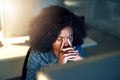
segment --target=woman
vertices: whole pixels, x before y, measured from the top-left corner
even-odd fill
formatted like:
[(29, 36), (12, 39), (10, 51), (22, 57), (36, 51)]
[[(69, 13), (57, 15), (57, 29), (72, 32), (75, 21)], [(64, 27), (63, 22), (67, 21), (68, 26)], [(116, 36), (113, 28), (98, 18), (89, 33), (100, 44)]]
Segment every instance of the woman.
[(30, 35), (30, 42), (31, 52), (28, 60), (27, 69), (27, 75), (26, 79), (29, 80), (36, 80), (36, 73), (38, 70), (42, 70), (46, 67), (51, 66), (57, 64), (65, 64), (72, 61), (72, 62), (81, 60), (86, 56), (85, 52), (81, 49), (81, 45), (83, 44), (83, 38), (87, 37), (86, 36), (86, 28), (84, 20), (84, 17), (80, 17), (71, 12), (65, 8), (55, 5), (56, 6), (51, 6), (43, 9), (39, 15), (33, 19), (30, 25), (31, 26)]

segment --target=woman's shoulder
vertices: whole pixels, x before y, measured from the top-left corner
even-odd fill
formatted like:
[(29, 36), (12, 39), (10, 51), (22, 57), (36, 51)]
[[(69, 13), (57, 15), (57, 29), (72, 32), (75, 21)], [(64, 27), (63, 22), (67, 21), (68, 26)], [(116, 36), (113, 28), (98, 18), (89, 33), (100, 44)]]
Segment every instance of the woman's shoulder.
[(32, 50), (30, 53), (30, 56), (35, 57), (40, 57), (48, 55), (46, 54), (48, 53), (44, 53)]
[(31, 63), (36, 63), (40, 64), (44, 65), (42, 64), (47, 65), (48, 63), (51, 64), (55, 64), (57, 62), (57, 58), (56, 58), (54, 53), (52, 51), (45, 53), (47, 52), (43, 53), (32, 51), (31, 51), (29, 59)]
[(54, 57), (54, 53), (52, 51), (46, 52), (37, 52), (33, 50), (30, 52), (30, 57), (33, 58), (35, 58), (41, 61), (41, 59), (44, 60), (42, 59), (46, 60), (49, 60), (49, 58)]

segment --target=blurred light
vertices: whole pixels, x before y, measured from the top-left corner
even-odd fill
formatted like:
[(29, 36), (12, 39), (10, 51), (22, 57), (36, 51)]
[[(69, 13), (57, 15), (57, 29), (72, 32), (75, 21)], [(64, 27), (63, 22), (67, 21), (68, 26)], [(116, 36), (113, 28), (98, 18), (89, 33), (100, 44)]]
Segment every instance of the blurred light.
[(78, 4), (77, 1), (64, 1), (64, 4), (69, 6), (73, 6)]
[(37, 80), (50, 80), (50, 78), (48, 76), (41, 72), (40, 71), (37, 75)]
[(12, 12), (16, 10), (16, 7), (14, 3), (12, 2), (14, 1), (8, 0), (4, 0), (3, 3), (3, 7), (5, 11), (12, 11)]
[[(4, 35), (5, 31), (4, 33), (5, 28), (5, 24), (6, 26), (5, 22), (7, 18), (11, 18), (11, 20), (12, 22), (15, 17), (17, 12), (18, 12), (17, 8), (17, 4), (16, 6), (15, 3), (11, 0), (0, 0), (0, 19), (1, 23), (0, 21), (1, 25), (2, 31), (0, 31), (0, 40), (1, 38), (3, 45), (5, 42), (5, 45), (10, 45), (10, 43), (12, 40), (8, 41), (9, 40), (5, 40)], [(12, 23), (11, 22), (11, 24), (12, 24)], [(13, 40), (13, 41), (14, 41), (15, 40)]]

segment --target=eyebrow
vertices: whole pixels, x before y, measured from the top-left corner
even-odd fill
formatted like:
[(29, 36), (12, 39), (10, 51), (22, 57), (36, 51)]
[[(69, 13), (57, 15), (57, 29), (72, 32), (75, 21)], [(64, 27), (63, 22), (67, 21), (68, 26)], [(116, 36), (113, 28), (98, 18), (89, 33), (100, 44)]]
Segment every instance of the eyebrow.
[[(62, 37), (60, 34), (58, 37), (63, 38), (65, 37)], [(73, 32), (70, 36), (69, 34), (69, 37), (73, 35)]]

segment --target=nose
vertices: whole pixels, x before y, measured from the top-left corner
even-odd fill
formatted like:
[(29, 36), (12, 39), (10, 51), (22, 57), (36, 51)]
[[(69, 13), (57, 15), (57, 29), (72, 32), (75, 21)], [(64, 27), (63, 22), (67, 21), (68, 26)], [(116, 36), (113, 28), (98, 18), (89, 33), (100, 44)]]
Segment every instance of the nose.
[(67, 38), (66, 40), (65, 38), (64, 43), (64, 47), (69, 47), (70, 46)]

